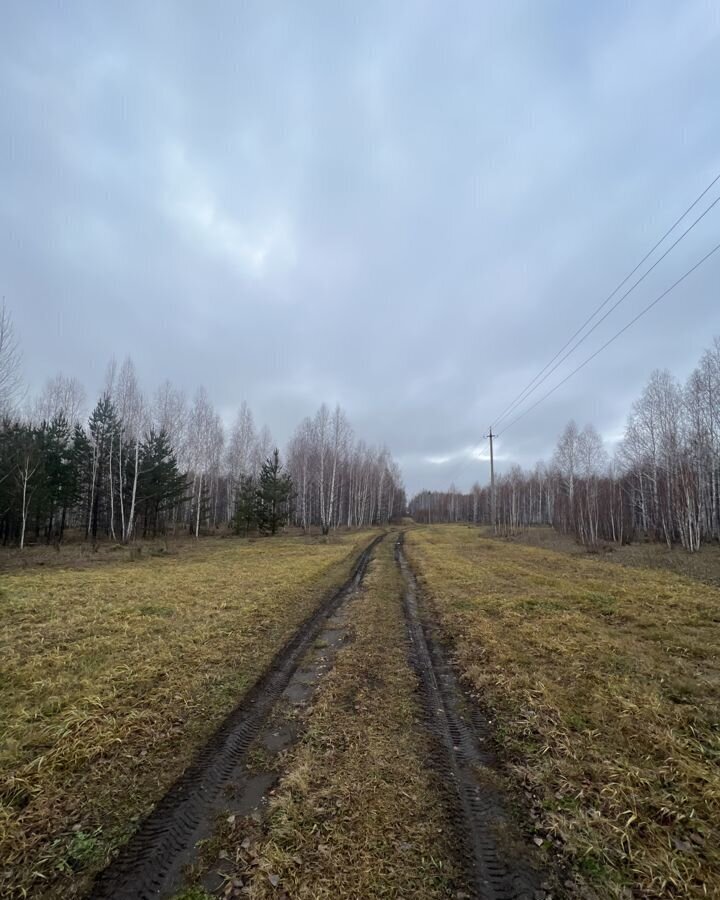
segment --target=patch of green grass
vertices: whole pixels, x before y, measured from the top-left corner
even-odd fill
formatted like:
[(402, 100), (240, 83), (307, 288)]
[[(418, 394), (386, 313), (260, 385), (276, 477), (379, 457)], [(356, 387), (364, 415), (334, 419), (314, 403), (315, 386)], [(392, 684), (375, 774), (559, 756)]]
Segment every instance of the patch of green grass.
[(172, 617), (175, 613), (175, 608), (168, 606), (157, 606), (149, 604), (148, 605), (142, 606), (138, 608), (138, 612), (143, 615), (150, 616), (157, 616), (165, 618)]
[(602, 882), (607, 880), (611, 875), (606, 864), (605, 864), (593, 854), (588, 853), (578, 860), (578, 867), (580, 871), (594, 881)]
[(173, 896), (172, 900), (215, 900), (211, 894), (207, 893), (204, 889), (197, 887), (190, 887)]
[(102, 860), (105, 850), (106, 843), (103, 839), (102, 829), (98, 828), (93, 831), (74, 830), (66, 839), (59, 842), (59, 851), (57, 865), (58, 870), (66, 874), (70, 874), (87, 867)]
[(246, 767), (249, 773), (254, 774), (276, 770), (278, 765), (277, 755), (261, 746), (253, 746), (248, 752), (246, 758)]
[(147, 813), (295, 630), (329, 590), (345, 579), (358, 552), (372, 537), (367, 531), (324, 542), (292, 538), (268, 539), (251, 544), (238, 540), (203, 542), (181, 554), (149, 558), (131, 565), (123, 559), (81, 569), (34, 568), (2, 576), (3, 614), (0, 647), (0, 896), (75, 898), (137, 819)]

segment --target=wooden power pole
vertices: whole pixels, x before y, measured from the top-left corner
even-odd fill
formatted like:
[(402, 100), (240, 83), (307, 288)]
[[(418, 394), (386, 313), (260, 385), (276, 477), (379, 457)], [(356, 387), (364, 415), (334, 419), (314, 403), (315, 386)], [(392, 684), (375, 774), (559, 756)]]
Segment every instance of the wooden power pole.
[(492, 427), (490, 427), (488, 436), (489, 440), (490, 458), (491, 504), (490, 516), (491, 518), (491, 524), (494, 532), (497, 532), (496, 523), (496, 499), (495, 484), (494, 467), (493, 444), (493, 436)]

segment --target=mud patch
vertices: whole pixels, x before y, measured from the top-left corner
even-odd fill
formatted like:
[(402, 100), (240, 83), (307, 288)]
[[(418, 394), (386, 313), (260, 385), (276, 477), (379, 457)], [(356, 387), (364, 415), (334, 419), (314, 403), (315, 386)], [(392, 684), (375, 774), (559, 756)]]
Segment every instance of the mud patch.
[[(267, 805), (280, 776), (284, 752), (298, 739), (302, 730), (300, 719), (304, 708), (309, 708), (314, 694), (321, 679), (332, 667), (336, 654), (350, 638), (347, 601), (353, 595), (349, 595), (340, 607), (328, 620), (301, 663), (291, 677), (270, 717), (250, 747), (248, 768), (252, 768), (252, 773), (241, 777), (236, 786), (239, 803), (228, 804), (228, 811), (236, 812), (236, 822), (231, 814), (226, 820), (234, 827), (234, 834), (241, 835), (235, 842), (248, 863), (254, 863), (254, 841), (247, 836), (253, 835), (264, 818)], [(222, 889), (225, 896), (233, 897), (245, 884), (235, 884), (232, 877), (225, 873), (227, 858), (225, 851), (213, 856), (210, 838), (196, 874), (190, 879), (212, 894)]]

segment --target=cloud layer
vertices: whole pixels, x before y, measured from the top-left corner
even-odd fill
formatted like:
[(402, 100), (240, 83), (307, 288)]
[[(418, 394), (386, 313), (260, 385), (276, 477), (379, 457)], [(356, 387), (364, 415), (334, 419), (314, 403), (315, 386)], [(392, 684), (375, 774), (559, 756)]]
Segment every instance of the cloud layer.
[[(720, 81), (720, 13), (707, 2), (620, 4), (274, 4), (155, 3), (111, 6), (89, 3), (47, 7), (42, 16), (21, 3), (8, 7), (0, 40), (0, 285), (22, 338), (27, 378), (35, 387), (60, 368), (96, 389), (109, 356), (131, 354), (148, 386), (168, 377), (190, 389), (202, 382), (228, 418), (243, 397), (283, 441), (297, 421), (324, 400), (341, 403), (362, 434), (387, 443), (403, 466), (410, 490), (486, 479), (487, 462), (477, 450), (490, 423), (720, 169), (717, 85)], [(667, 366), (683, 377), (720, 327), (720, 261), (714, 259), (586, 369), (508, 432), (498, 448), (502, 464), (531, 462), (547, 453), (566, 419), (593, 420), (609, 439), (620, 433), (626, 410), (653, 368)], [(719, 240), (720, 206), (665, 261), (577, 353), (595, 348)]]

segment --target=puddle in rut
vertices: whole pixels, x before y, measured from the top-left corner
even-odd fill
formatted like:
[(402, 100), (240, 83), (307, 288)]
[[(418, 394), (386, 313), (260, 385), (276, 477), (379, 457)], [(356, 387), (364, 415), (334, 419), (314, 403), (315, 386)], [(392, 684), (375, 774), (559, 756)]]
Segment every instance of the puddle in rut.
[[(261, 821), (265, 814), (270, 796), (280, 778), (281, 756), (297, 739), (301, 730), (300, 717), (304, 708), (308, 707), (320, 680), (332, 667), (336, 654), (349, 639), (350, 633), (346, 604), (342, 609), (332, 615), (291, 678), (270, 718), (252, 744), (249, 753), (250, 762), (226, 790), (218, 807), (218, 822), (229, 816), (248, 817)], [(225, 881), (222, 858), (217, 858), (200, 879), (201, 886), (213, 894), (221, 889)]]

